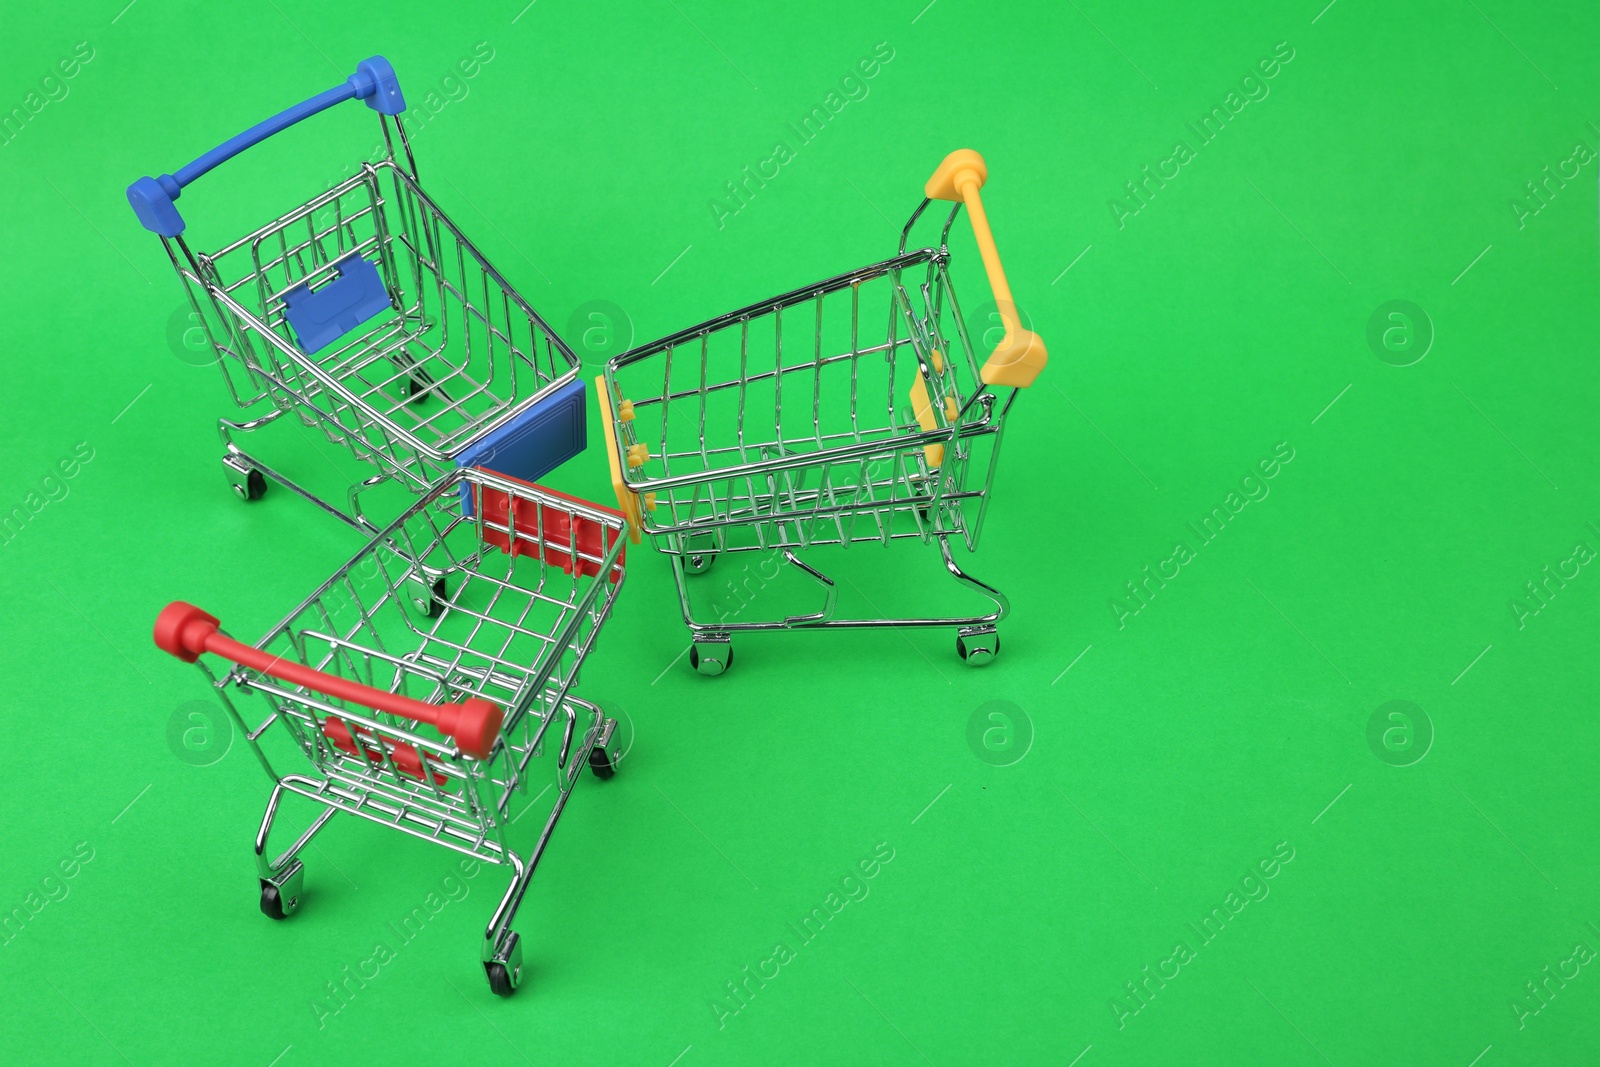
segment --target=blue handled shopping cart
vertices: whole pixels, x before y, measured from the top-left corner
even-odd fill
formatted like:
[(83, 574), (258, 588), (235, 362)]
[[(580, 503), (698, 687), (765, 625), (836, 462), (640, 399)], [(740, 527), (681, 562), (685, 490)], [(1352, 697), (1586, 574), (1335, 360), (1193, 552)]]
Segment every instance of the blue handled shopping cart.
[[(582, 450), (585, 442), (585, 399), (578, 358), (423, 190), (401, 117), (406, 105), (392, 65), (376, 56), (361, 63), (347, 81), (256, 125), (171, 174), (140, 178), (128, 188), (128, 199), (142, 226), (159, 236), (216, 353), (231, 396), (241, 409), (271, 407), (252, 419), (219, 419), (225, 469), (236, 494), (246, 502), (262, 497), (271, 479), (368, 534), (377, 528), (362, 515), (358, 496), (368, 487), (392, 479), (421, 495), (457, 467), (486, 467), (527, 481), (536, 479)], [(189, 184), (226, 161), (291, 126), (347, 100), (362, 100), (379, 115), (384, 156), (285, 214), (209, 254), (190, 247), (176, 202)], [(347, 508), (330, 503), (239, 445), (234, 438), (290, 415), (376, 472), (349, 488)]]

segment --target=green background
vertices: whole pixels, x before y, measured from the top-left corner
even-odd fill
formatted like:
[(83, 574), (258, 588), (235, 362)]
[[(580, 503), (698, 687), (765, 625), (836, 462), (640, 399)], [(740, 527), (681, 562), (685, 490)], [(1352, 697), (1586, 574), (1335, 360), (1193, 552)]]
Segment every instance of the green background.
[[(1595, 442), (1597, 14), (1579, 4), (1307, 2), (1202, 10), (1193, 5), (711, 2), (199, 5), (115, 0), (10, 11), (0, 48), (0, 112), (21, 106), (80, 40), (94, 56), (0, 151), (4, 365), (0, 510), (23, 506), (80, 442), (94, 455), (0, 551), (7, 742), (0, 777), (0, 912), (21, 906), (78, 846), (94, 856), (0, 951), (0, 1062), (293, 1064), (455, 1058), (645, 1064), (922, 1062), (1468, 1064), (1584, 1062), (1600, 1044), (1600, 898), (1593, 833), (1600, 580), (1581, 564), (1600, 544)], [(494, 55), (414, 140), (422, 183), (556, 327), (591, 299), (624, 308), (638, 342), (889, 253), (927, 175), (949, 149), (978, 147), (991, 165), (986, 199), (1016, 293), (1053, 352), (1049, 369), (1015, 407), (975, 573), (1011, 594), (1003, 656), (987, 671), (964, 670), (945, 631), (749, 635), (726, 678), (692, 674), (665, 560), (641, 549), (581, 691), (624, 715), (635, 742), (612, 783), (581, 782), (521, 915), (528, 983), (509, 1003), (491, 997), (476, 962), (477, 939), (505, 876), (482, 873), (335, 1016), (312, 1004), (454, 868), (443, 851), (338, 819), (307, 853), (307, 904), (281, 925), (258, 914), (250, 843), (268, 785), (241, 739), (222, 734), (169, 745), (168, 721), (208, 695), (197, 672), (155, 652), (148, 627), (169, 598), (201, 603), (241, 637), (263, 632), (355, 549), (354, 535), (279, 491), (244, 507), (225, 489), (213, 419), (230, 409), (216, 375), (169, 333), (182, 296), (156, 240), (136, 225), (122, 191), (337, 81), (373, 52), (394, 62), (415, 112), (481, 41)], [(371, 114), (347, 104), (204, 178), (180, 202), (197, 247), (214, 247), (316, 193), (374, 144)], [(882, 42), (895, 55), (823, 132), (720, 229), (709, 202)], [(712, 1005), (882, 842), (894, 860), (731, 1019)], [(934, 552), (914, 544), (850, 554), (862, 592), (915, 609), (945, 596)], [(1419, 363), (1368, 343), (1368, 320), (1392, 299), (1420, 306), (1435, 336)], [(1295, 456), (1209, 545), (1188, 531), (1283, 442)], [(1190, 130), (1283, 42), (1294, 55), (1210, 144)], [(1211, 942), (1192, 931), (1275, 848), (1292, 858)], [(1110, 203), (1182, 139), (1195, 156), (1122, 225)], [(1180, 541), (1196, 555), (1131, 618), (1110, 606)], [(594, 446), (549, 482), (604, 500), (605, 464)], [(1182, 941), (1195, 955), (1144, 1003), (1127, 991)], [(1369, 742), (1369, 720), (1394, 699), (1416, 705), (1405, 730)], [(338, 484), (307, 443), (275, 455)], [(958, 278), (978, 277), (969, 237), (957, 239)]]

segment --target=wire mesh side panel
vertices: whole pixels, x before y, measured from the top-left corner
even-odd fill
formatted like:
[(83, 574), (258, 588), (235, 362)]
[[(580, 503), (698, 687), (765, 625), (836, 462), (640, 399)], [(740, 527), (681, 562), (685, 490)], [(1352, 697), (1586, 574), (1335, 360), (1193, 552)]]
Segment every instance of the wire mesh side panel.
[(180, 243), (164, 239), (164, 244), (178, 276), (184, 287), (188, 305), (175, 337), (169, 325), (169, 343), (183, 350), (179, 355), (187, 362), (212, 362), (217, 366), (236, 405), (242, 409), (249, 408), (271, 398), (269, 391), (272, 380), (261, 368), (250, 339), (234, 312), (216, 297), (208, 281), (212, 276), (209, 262), (204, 255), (193, 261), (179, 255)]
[[(237, 677), (269, 699), (296, 743), (345, 803), (421, 836), (446, 839), (473, 850), (491, 849), (526, 789), (530, 764), (551, 734), (561, 768), (569, 764), (574, 739), (582, 740), (579, 708), (566, 695), (615, 597), (620, 580), (620, 521), (597, 546), (577, 545), (572, 512), (565, 505), (531, 494), (515, 496), (514, 537), (496, 529), (495, 510), (483, 484), (474, 481), (475, 519), (423, 500), (376, 539), (271, 633), (261, 647), (275, 655), (381, 690), (436, 704), (480, 697), (505, 710), (500, 743), (486, 762), (455, 756), (453, 743), (412, 720), (355, 706), (240, 668)], [(455, 479), (438, 494), (454, 500)], [(433, 601), (431, 617), (419, 609)]]
[[(634, 418), (620, 427), (625, 443), (645, 443), (652, 455), (635, 487), (655, 494), (655, 509), (644, 517), (660, 548), (667, 552), (791, 548), (968, 532), (961, 505), (985, 492), (967, 479), (976, 438), (990, 428), (988, 403), (967, 404), (978, 378), (951, 289), (945, 254), (925, 251), (802, 290), (683, 333), (630, 356), (612, 371), (617, 397), (633, 401)], [(965, 434), (945, 446), (927, 447), (919, 408), (937, 430)]]
[[(403, 170), (389, 161), (363, 167), (358, 174), (271, 224), (212, 255), (198, 257), (199, 274), (178, 268), (211, 306), (205, 322), (220, 357), (241, 361), (252, 378), (245, 389), (233, 389), (242, 405), (268, 398), (281, 408), (300, 408), (301, 421), (326, 433), (331, 441), (391, 473), (408, 474), (419, 489), (437, 480), (450, 464), (440, 461), (574, 371), (578, 360)], [(354, 255), (378, 269), (390, 306), (312, 354), (304, 351), (286, 315), (286, 297), (301, 288), (316, 293), (336, 280)]]
[[(932, 509), (916, 508), (928, 528), (922, 533), (960, 536), (968, 548), (975, 550), (995, 479), (1007, 405), (998, 405), (995, 395), (982, 384), (981, 365), (1003, 333), (970, 335), (950, 272), (948, 249), (930, 253), (926, 272), (897, 272), (896, 291), (902, 319), (920, 351), (938, 353), (938, 358), (924, 360), (921, 403), (940, 430), (956, 429), (944, 446), (921, 449), (927, 481), (910, 485), (914, 499), (929, 498)], [(980, 330), (1001, 323), (990, 302), (990, 313), (978, 325)]]

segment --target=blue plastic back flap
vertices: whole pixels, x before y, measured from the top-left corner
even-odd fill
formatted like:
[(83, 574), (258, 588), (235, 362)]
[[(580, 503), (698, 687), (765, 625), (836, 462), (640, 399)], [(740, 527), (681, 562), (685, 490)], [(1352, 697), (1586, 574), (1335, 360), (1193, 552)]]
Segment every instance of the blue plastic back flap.
[[(584, 450), (586, 442), (586, 391), (583, 379), (574, 379), (520, 415), (469, 444), (457, 457), (457, 467), (480, 467), (526, 481), (534, 481)], [(462, 482), (460, 488), (463, 514), (470, 517), (473, 513), (471, 482)]]
[(301, 349), (308, 354), (314, 354), (392, 305), (377, 267), (356, 253), (351, 253), (335, 264), (336, 276), (314, 292), (304, 282), (285, 293), (285, 316), (292, 327)]

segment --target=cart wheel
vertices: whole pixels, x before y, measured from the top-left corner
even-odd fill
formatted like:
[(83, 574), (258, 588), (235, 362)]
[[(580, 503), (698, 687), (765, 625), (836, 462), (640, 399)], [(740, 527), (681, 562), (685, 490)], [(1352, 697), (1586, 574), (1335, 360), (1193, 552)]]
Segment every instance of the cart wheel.
[(616, 774), (616, 764), (610, 753), (603, 747), (597, 746), (590, 751), (588, 759), (590, 768), (596, 777), (602, 780), (609, 780)]
[(509, 998), (514, 994), (519, 984), (519, 980), (514, 972), (508, 970), (504, 964), (496, 962), (487, 965), (486, 969), (489, 985), (494, 994), (503, 998)]
[(519, 935), (513, 931), (508, 931), (499, 945), (495, 958), (484, 962), (486, 974), (491, 990), (499, 997), (510, 997), (522, 983), (522, 960)]
[(733, 648), (729, 639), (725, 637), (694, 641), (691, 647), (689, 657), (691, 667), (699, 673), (708, 676), (717, 676), (731, 669), (733, 661)]
[(431, 378), (427, 376), (425, 372), (418, 371), (407, 379), (406, 389), (409, 401), (415, 402), (420, 399), (425, 399), (432, 384)]
[(996, 658), (1000, 650), (1000, 642), (996, 630), (990, 630), (958, 634), (956, 645), (958, 654), (970, 668), (986, 666)]
[[(414, 609), (423, 617), (435, 617), (442, 611), (448, 600), (448, 588), (445, 577), (441, 576), (428, 588), (414, 582), (412, 589), (411, 602)], [(422, 591), (426, 588), (427, 592)]]
[(266, 494), (267, 484), (264, 475), (259, 471), (252, 468), (243, 473), (242, 478), (230, 470), (232, 488), (236, 496), (244, 502), (252, 502), (260, 500)]
[(275, 920), (283, 920), (297, 910), (304, 891), (304, 869), (300, 861), (296, 860), (270, 880), (265, 878), (259, 879), (260, 891), (260, 909), (264, 915)]
[(264, 915), (275, 920), (284, 920), (289, 912), (284, 909), (284, 902), (276, 885), (263, 882), (261, 888), (260, 909)]
[(685, 550), (682, 560), (683, 570), (688, 574), (697, 575), (702, 574), (709, 570), (717, 557), (718, 540), (715, 534), (701, 532), (689, 535), (683, 546)]

